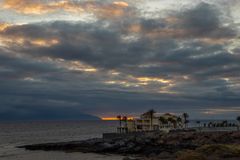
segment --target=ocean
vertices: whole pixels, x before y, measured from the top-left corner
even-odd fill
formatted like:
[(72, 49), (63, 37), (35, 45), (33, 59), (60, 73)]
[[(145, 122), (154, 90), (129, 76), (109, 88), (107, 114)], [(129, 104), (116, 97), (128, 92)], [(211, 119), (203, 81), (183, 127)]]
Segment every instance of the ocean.
[[(69, 153), (53, 151), (48, 152), (44, 151), (27, 151), (23, 149), (15, 148), (18, 146), (30, 144), (34, 144), (50, 142), (59, 142), (81, 140), (92, 138), (100, 138), (103, 133), (115, 132), (118, 125), (118, 121), (39, 121), (31, 122), (0, 122), (0, 160), (121, 160), (124, 158), (122, 156), (114, 155), (106, 155), (87, 153), (81, 153), (77, 152), (73, 153)], [(196, 120), (191, 120), (189, 126), (194, 128), (200, 124), (196, 124)], [(210, 122), (210, 120), (202, 120), (201, 123), (205, 123)], [(237, 121), (228, 121), (233, 123)]]
[(36, 121), (34, 122), (0, 122), (0, 160), (122, 160), (123, 156), (111, 155), (92, 154), (80, 153), (70, 153), (51, 151), (52, 152), (40, 151), (27, 151), (23, 149), (16, 148), (16, 146), (31, 144), (51, 142), (58, 142), (69, 141), (82, 140), (92, 138), (101, 137), (103, 133), (114, 132), (118, 125), (118, 121)]

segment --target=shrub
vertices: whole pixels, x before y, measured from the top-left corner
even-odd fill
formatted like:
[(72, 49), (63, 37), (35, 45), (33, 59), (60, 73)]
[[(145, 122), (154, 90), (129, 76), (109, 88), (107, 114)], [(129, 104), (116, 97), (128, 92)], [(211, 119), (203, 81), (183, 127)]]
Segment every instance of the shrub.
[(186, 151), (182, 152), (179, 152), (177, 155), (177, 160), (206, 160), (205, 156), (202, 154), (195, 151)]
[(233, 157), (240, 157), (240, 145), (229, 145), (219, 144), (215, 144), (213, 145), (205, 145), (196, 149), (196, 152), (201, 153), (205, 155), (210, 155), (218, 157), (222, 157), (226, 158)]

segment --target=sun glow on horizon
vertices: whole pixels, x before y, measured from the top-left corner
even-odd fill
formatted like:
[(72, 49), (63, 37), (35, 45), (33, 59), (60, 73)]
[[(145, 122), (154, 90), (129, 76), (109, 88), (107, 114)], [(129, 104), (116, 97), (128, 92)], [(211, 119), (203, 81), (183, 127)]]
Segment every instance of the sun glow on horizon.
[[(115, 121), (120, 120), (116, 117), (102, 117), (101, 120), (106, 121)], [(133, 117), (127, 117), (128, 120), (133, 120), (135, 118)]]

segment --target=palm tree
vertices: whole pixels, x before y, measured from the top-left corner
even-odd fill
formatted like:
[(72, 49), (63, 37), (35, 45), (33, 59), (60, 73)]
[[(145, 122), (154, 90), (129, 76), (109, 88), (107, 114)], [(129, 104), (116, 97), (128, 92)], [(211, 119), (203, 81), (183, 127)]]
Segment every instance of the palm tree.
[(163, 125), (167, 123), (167, 119), (165, 117), (161, 116), (160, 115), (159, 120), (161, 122), (162, 126), (165, 126)]
[(203, 127), (206, 127), (207, 126), (205, 122), (203, 125)]
[(182, 115), (184, 119), (185, 128), (187, 128), (187, 123), (189, 123), (188, 119), (189, 117), (188, 113), (183, 113), (183, 115)]
[(240, 124), (240, 117), (239, 115), (236, 119)]
[(224, 120), (222, 123), (222, 127), (226, 127), (228, 123), (228, 121)]
[(119, 129), (120, 133), (121, 133), (122, 122), (121, 124), (122, 120), (122, 116), (120, 115), (118, 115), (117, 118), (119, 121), (119, 127), (120, 131)]
[(173, 128), (176, 128), (177, 121), (172, 117), (169, 117), (168, 120), (173, 126)]
[(150, 117), (150, 130), (153, 130), (153, 120), (154, 114), (157, 112), (155, 110), (151, 109), (145, 113), (143, 114), (146, 115)]
[(125, 127), (127, 124), (126, 125), (127, 122), (127, 118), (128, 120), (127, 116), (123, 116), (125, 117), (122, 117), (123, 122), (125, 122)]
[(185, 122), (185, 126), (188, 127), (189, 120), (186, 120)]
[(177, 117), (177, 120), (176, 118), (178, 125), (178, 126), (182, 127), (182, 118), (181, 117)]
[(209, 122), (208, 125), (208, 127), (213, 127), (213, 122)]
[(238, 122), (238, 131), (239, 129), (240, 121), (240, 117), (239, 115), (236, 119)]
[(125, 122), (124, 130), (125, 128), (125, 132), (127, 132), (127, 120), (128, 120), (127, 116), (125, 116), (121, 119)]
[(199, 120), (195, 122), (199, 125), (197, 126), (200, 127), (200, 123), (201, 123)]

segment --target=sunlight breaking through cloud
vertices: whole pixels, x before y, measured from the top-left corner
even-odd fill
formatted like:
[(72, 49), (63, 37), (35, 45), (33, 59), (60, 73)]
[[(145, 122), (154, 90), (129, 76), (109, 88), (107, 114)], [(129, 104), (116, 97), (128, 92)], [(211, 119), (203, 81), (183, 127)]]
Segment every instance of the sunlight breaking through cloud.
[[(191, 0), (173, 1), (175, 0), (163, 1), (151, 0), (147, 1), (139, 0), (133, 0), (117, 1), (113, 0), (105, 1), (93, 0), (89, 1), (81, 0), (55, 0), (51, 1), (39, 0), (35, 1), (13, 0), (0, 0), (0, 90), (0, 94), (10, 93), (4, 97), (0, 99), (2, 107), (13, 108), (18, 105), (25, 106), (24, 98), (32, 102), (49, 97), (45, 104), (39, 104), (47, 108), (56, 104), (52, 103), (62, 98), (65, 104), (85, 112), (95, 114), (102, 112), (129, 112), (142, 111), (150, 107), (162, 111), (187, 110), (197, 117), (202, 115), (207, 116), (213, 115), (218, 116), (224, 115), (229, 117), (238, 114), (240, 90), (240, 49), (239, 36), (240, 32), (239, 23), (239, 2), (234, 0), (227, 1), (223, 0), (198, 0), (193, 4)], [(29, 103), (29, 111), (39, 107), (33, 103)], [(208, 106), (219, 106), (210, 108)]]

